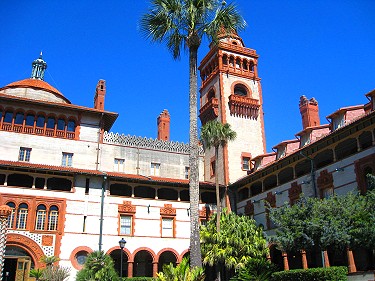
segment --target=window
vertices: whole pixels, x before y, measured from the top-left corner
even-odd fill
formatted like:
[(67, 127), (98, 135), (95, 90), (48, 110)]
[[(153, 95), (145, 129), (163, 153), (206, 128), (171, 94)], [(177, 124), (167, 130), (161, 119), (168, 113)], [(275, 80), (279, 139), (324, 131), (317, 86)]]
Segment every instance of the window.
[(31, 148), (28, 148), (20, 147), (19, 154), (19, 156), (18, 160), (20, 161), (24, 161), (29, 162), (30, 160)]
[(14, 121), (15, 124), (21, 124), (22, 126), (24, 118), (24, 114), (21, 112), (17, 112), (15, 119), (15, 123)]
[(190, 173), (190, 168), (189, 167), (185, 167), (185, 179), (189, 179)]
[(49, 231), (53, 231), (57, 230), (58, 220), (58, 207), (56, 206), (51, 206), (49, 211), (48, 222), (48, 229)]
[(43, 230), (45, 229), (46, 213), (46, 206), (44, 205), (39, 205), (37, 208), (36, 218), (35, 223), (35, 230)]
[(247, 90), (244, 86), (240, 85), (236, 85), (234, 88), (234, 94), (240, 96), (245, 96), (246, 98), (247, 94)]
[(86, 261), (88, 254), (88, 252), (84, 251), (80, 251), (75, 255), (75, 259), (77, 263), (81, 266), (83, 266)]
[(44, 116), (40, 115), (38, 115), (36, 122), (36, 127), (43, 128), (44, 128), (45, 118)]
[(49, 129), (54, 129), (55, 127), (55, 119), (52, 117), (48, 117), (47, 122), (46, 128), (47, 127)]
[(8, 205), (12, 210), (10, 216), (8, 217), (7, 224), (8, 228), (13, 228), (14, 226), (15, 209), (15, 203), (11, 202), (7, 203), (7, 207)]
[(12, 123), (13, 116), (13, 112), (9, 111), (7, 111), (4, 116), (4, 118), (3, 122), (6, 123)]
[(26, 229), (27, 222), (28, 210), (28, 205), (24, 203), (21, 203), (18, 209), (17, 225), (16, 228), (21, 230)]
[(34, 126), (34, 122), (35, 116), (31, 114), (28, 114), (26, 117), (26, 126)]
[(65, 120), (60, 118), (59, 120), (58, 118), (57, 127), (58, 130), (62, 130), (62, 132), (65, 128)]
[(339, 114), (333, 118), (333, 130), (335, 130), (339, 128), (340, 128), (345, 125), (345, 115), (343, 114)]
[(62, 155), (62, 164), (60, 165), (64, 166), (68, 166), (71, 167), (72, 165), (72, 163), (73, 153), (67, 153), (63, 152)]
[(215, 158), (211, 159), (210, 166), (210, 176), (213, 177), (215, 176), (215, 159), (213, 159)]
[(150, 174), (153, 176), (160, 176), (160, 163), (151, 163), (151, 170)]
[(70, 120), (68, 121), (67, 130), (69, 132), (75, 132), (75, 122), (74, 120)]
[(120, 215), (120, 234), (123, 235), (132, 235), (132, 216), (126, 215)]
[(245, 170), (250, 170), (250, 157), (242, 157), (242, 169)]
[(174, 219), (172, 218), (162, 218), (162, 237), (171, 237), (175, 236), (173, 234), (174, 231), (173, 227)]
[(116, 158), (114, 160), (114, 171), (117, 172), (124, 172), (124, 168), (125, 160), (126, 159)]

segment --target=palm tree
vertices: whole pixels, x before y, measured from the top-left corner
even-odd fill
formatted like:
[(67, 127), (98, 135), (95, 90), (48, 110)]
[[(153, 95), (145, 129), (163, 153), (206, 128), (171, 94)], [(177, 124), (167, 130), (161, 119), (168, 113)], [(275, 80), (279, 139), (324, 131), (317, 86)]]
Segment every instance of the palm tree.
[(203, 36), (207, 36), (209, 40), (216, 42), (219, 29), (224, 29), (228, 34), (232, 31), (242, 29), (246, 23), (238, 12), (234, 4), (225, 5), (225, 1), (213, 0), (150, 0), (152, 6), (148, 12), (142, 18), (140, 23), (141, 29), (149, 40), (160, 43), (165, 42), (168, 48), (172, 53), (174, 60), (180, 57), (181, 46), (189, 50), (189, 112), (190, 118), (189, 133), (190, 151), (189, 155), (190, 177), (189, 181), (190, 205), (190, 248), (191, 266), (202, 266), (199, 235), (199, 195), (198, 150), (197, 113), (197, 55)]
[(42, 263), (46, 264), (47, 268), (48, 267), (54, 266), (52, 265), (60, 260), (58, 257), (54, 256), (48, 256), (44, 255), (40, 260)]
[(85, 263), (83, 268), (77, 273), (76, 278), (77, 281), (118, 281), (119, 278), (114, 268), (114, 264), (112, 258), (108, 255), (101, 251), (94, 251), (88, 255)]
[(219, 146), (224, 147), (227, 142), (236, 138), (236, 132), (231, 129), (230, 124), (226, 123), (225, 125), (221, 123), (216, 120), (211, 120), (204, 125), (201, 130), (201, 137), (204, 147), (208, 149), (214, 146), (215, 152), (215, 180), (216, 190), (217, 212), (217, 221), (216, 219), (217, 227), (217, 232), (220, 233), (220, 219), (221, 207), (220, 194), (218, 174), (218, 164)]

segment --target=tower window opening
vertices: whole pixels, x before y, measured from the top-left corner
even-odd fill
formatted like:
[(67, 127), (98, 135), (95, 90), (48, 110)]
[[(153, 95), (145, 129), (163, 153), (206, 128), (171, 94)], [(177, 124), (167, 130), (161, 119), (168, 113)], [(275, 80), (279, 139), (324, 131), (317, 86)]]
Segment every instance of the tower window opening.
[(246, 60), (244, 60), (243, 63), (243, 68), (244, 70), (248, 70), (248, 65)]
[(227, 65), (228, 63), (228, 59), (227, 55), (225, 55), (222, 57), (222, 61), (223, 65)]
[(247, 95), (247, 90), (244, 86), (240, 85), (236, 85), (234, 88), (234, 94), (239, 96), (243, 96), (246, 97)]

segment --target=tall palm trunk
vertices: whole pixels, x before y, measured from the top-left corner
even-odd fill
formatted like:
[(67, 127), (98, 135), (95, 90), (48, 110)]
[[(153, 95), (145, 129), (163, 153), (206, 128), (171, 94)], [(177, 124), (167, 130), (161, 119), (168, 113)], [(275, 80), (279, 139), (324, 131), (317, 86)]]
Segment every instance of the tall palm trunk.
[(216, 194), (217, 212), (217, 220), (216, 225), (218, 234), (220, 231), (220, 221), (221, 207), (220, 192), (218, 174), (218, 165), (219, 147), (217, 146), (215, 146), (215, 184)]
[(190, 46), (189, 49), (189, 107), (190, 125), (189, 129), (190, 141), (190, 151), (189, 155), (190, 175), (189, 185), (190, 201), (190, 257), (191, 267), (202, 267), (202, 263), (200, 243), (199, 220), (199, 180), (198, 157), (198, 144), (197, 121), (197, 53), (198, 47)]

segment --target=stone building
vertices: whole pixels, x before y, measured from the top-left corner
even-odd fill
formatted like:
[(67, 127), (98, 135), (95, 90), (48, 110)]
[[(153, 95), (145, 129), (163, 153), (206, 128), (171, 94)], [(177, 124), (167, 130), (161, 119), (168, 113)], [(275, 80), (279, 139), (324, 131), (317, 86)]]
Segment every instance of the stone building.
[[(33, 64), (31, 78), (11, 83), (0, 88), (0, 205), (6, 204), (14, 210), (8, 220), (8, 230), (4, 272), (9, 272), (9, 281), (22, 279), (30, 269), (42, 266), (40, 259), (43, 255), (60, 257), (59, 265), (72, 268), (71, 281), (82, 266), (88, 253), (99, 249), (113, 256), (116, 269), (120, 271), (120, 250), (118, 242), (122, 237), (127, 241), (124, 251), (123, 276), (155, 276), (165, 263), (177, 263), (189, 252), (190, 219), (189, 206), (189, 145), (171, 141), (169, 125), (172, 120), (166, 109), (157, 117), (158, 138), (144, 138), (115, 133), (110, 131), (119, 114), (105, 110), (106, 89), (105, 80), (100, 80), (96, 86), (92, 108), (72, 104), (63, 94), (43, 80), (47, 65), (41, 55)], [(229, 195), (232, 209), (238, 213), (253, 216), (257, 223), (263, 225), (267, 233), (272, 233), (274, 229), (263, 203), (264, 199), (276, 208), (286, 201), (292, 203), (299, 198), (300, 193), (321, 198), (354, 190), (366, 191), (366, 174), (375, 172), (375, 90), (366, 94), (368, 100), (362, 105), (344, 107), (327, 116), (328, 124), (320, 124), (318, 101), (302, 96), (299, 102), (303, 128), (291, 139), (275, 145), (272, 152), (267, 154), (263, 114), (261, 85), (257, 70), (258, 56), (255, 50), (247, 48), (237, 34), (221, 36), (218, 45), (212, 46), (200, 65), (201, 87), (199, 116), (202, 124), (214, 119), (230, 123), (238, 135), (236, 140), (227, 144), (219, 153), (219, 159), (215, 159), (213, 149), (205, 152), (200, 148), (199, 168), (200, 176), (200, 219), (203, 224), (215, 209), (214, 164), (218, 160), (220, 184), (229, 187)], [(271, 246), (271, 261), (282, 264), (287, 257), (291, 268), (303, 267), (299, 255), (284, 256)], [(317, 253), (308, 253), (309, 266), (321, 266)], [(370, 257), (368, 251), (364, 250), (353, 258)], [(331, 257), (339, 264), (345, 262), (337, 257)]]

